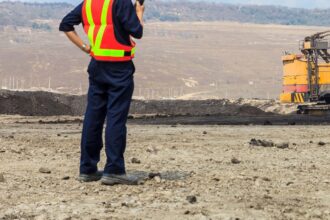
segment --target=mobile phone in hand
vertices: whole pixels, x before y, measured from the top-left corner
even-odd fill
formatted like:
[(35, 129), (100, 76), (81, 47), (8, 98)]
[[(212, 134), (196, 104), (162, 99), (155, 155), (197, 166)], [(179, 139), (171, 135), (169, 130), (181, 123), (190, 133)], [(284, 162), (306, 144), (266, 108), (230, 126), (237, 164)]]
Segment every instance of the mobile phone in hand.
[(143, 5), (144, 4), (144, 0), (136, 0), (139, 1), (140, 5)]

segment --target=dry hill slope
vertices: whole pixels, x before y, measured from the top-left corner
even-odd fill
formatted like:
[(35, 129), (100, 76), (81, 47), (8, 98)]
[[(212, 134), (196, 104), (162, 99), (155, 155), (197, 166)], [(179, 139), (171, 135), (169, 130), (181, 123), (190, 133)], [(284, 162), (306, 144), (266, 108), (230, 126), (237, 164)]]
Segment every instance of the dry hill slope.
[[(164, 22), (146, 23), (144, 39), (138, 43), (136, 63), (137, 71), (135, 75), (136, 83), (135, 96), (148, 99), (163, 98), (181, 98), (185, 99), (208, 98), (249, 98), (253, 97), (264, 98), (277, 98), (281, 90), (282, 67), (281, 62), (281, 56), (284, 51), (297, 51), (299, 40), (315, 32), (325, 30), (325, 28), (294, 26), (264, 25), (231, 23), (225, 22), (182, 22), (178, 23)], [(43, 87), (76, 94), (85, 92), (87, 88), (87, 76), (86, 69), (89, 59), (71, 44), (65, 37), (63, 33), (33, 30), (26, 28), (15, 29), (8, 27), (0, 32), (1, 40), (0, 44), (0, 81), (3, 88), (39, 89)], [(48, 24), (54, 27), (58, 26), (58, 21), (53, 21)]]

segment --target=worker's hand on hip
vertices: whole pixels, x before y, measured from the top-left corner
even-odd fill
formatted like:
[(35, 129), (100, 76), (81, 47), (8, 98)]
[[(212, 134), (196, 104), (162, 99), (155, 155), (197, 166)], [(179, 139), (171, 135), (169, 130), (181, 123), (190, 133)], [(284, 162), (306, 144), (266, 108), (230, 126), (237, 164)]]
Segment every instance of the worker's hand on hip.
[(89, 45), (84, 46), (86, 47), (82, 47), (82, 51), (83, 51), (88, 54), (90, 54), (91, 50), (91, 46)]

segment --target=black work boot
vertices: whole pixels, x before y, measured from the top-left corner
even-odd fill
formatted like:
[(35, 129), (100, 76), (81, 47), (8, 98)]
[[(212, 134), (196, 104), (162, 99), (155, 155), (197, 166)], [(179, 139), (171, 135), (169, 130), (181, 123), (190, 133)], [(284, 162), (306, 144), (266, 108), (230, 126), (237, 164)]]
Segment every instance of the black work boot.
[(118, 184), (127, 185), (138, 185), (138, 177), (131, 175), (124, 174), (120, 175), (112, 174), (104, 174), (102, 178), (101, 179), (101, 183), (104, 185), (114, 185)]
[(82, 182), (91, 182), (100, 180), (102, 178), (103, 172), (101, 171), (97, 171), (96, 173), (90, 174), (80, 174), (78, 178), (79, 181)]

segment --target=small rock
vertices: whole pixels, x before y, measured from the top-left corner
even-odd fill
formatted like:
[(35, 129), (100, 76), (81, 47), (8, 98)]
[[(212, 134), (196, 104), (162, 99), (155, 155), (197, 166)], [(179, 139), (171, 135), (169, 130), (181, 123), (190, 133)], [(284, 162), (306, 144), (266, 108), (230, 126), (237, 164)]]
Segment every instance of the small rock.
[(268, 182), (272, 181), (271, 180), (271, 179), (267, 177), (263, 177), (262, 180)]
[(293, 182), (289, 182), (285, 184), (288, 186), (289, 186), (295, 183)]
[(139, 164), (142, 162), (138, 159), (133, 157), (132, 159), (131, 157), (131, 163), (138, 164)]
[(264, 195), (263, 198), (266, 199), (274, 199), (272, 197), (268, 195)]
[(152, 179), (156, 177), (157, 176), (161, 177), (162, 175), (159, 173), (149, 173), (148, 175), (149, 179)]
[(320, 146), (325, 146), (327, 144), (325, 142), (321, 141), (317, 144)]
[(134, 200), (130, 200), (132, 201), (125, 201), (121, 203), (121, 206), (129, 208), (134, 207), (134, 206), (136, 203), (136, 201)]
[(160, 176), (156, 176), (153, 178), (157, 183), (161, 183), (161, 177)]
[(205, 131), (203, 131), (203, 135), (206, 135), (208, 133)]
[(241, 161), (234, 157), (231, 159), (231, 163), (234, 164), (240, 164), (241, 162)]
[(313, 213), (313, 217), (320, 219), (322, 219), (322, 212), (319, 210), (315, 210)]
[(6, 151), (7, 150), (0, 149), (0, 153), (5, 153)]
[(40, 173), (48, 174), (52, 173), (50, 172), (52, 171), (47, 168), (41, 167), (39, 170)]
[(271, 141), (262, 140), (258, 140), (254, 138), (250, 140), (249, 144), (253, 146), (257, 146), (268, 147), (274, 147), (274, 143)]
[(59, 133), (56, 135), (59, 137), (62, 135)]
[(5, 179), (3, 174), (0, 174), (0, 183), (5, 182)]
[(61, 179), (64, 180), (69, 180), (71, 178), (69, 176), (65, 176)]
[(315, 142), (311, 141), (309, 143), (311, 144)]
[(197, 202), (197, 197), (195, 196), (187, 196), (186, 199), (189, 203), (193, 204)]
[(186, 215), (190, 214), (190, 211), (188, 210), (187, 209), (184, 213), (184, 215)]
[(157, 153), (158, 151), (156, 148), (152, 147), (148, 147), (146, 150), (146, 152), (151, 153)]
[(327, 184), (330, 184), (330, 180), (324, 180), (323, 182)]
[(217, 182), (221, 181), (220, 180), (219, 178), (213, 178), (212, 180), (216, 181)]
[(280, 144), (276, 144), (276, 147), (280, 149), (284, 149), (289, 148), (289, 143), (282, 143)]

